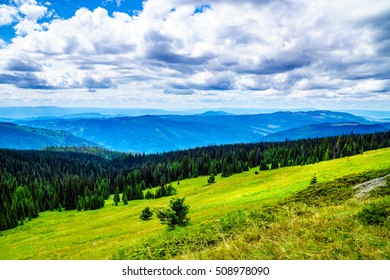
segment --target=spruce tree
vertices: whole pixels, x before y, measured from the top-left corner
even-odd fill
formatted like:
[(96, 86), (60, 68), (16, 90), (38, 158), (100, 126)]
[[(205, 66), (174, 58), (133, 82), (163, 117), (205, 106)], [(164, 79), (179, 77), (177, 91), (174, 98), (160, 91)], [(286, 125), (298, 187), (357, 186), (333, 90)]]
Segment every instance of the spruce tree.
[(163, 209), (157, 209), (157, 216), (162, 224), (166, 224), (169, 228), (173, 229), (175, 226), (179, 226), (183, 227), (187, 225), (188, 225), (190, 219), (187, 216), (190, 207), (189, 206), (184, 204), (184, 202), (185, 198), (172, 198), (169, 205), (169, 208)]
[(114, 194), (113, 199), (113, 200), (115, 204), (115, 206), (117, 206), (120, 200), (119, 188), (117, 186)]
[(317, 179), (316, 174), (314, 174), (310, 182), (310, 185), (313, 185), (317, 183)]
[(122, 195), (122, 200), (124, 205), (127, 205), (128, 203), (128, 201), (126, 191), (124, 191)]
[(147, 208), (144, 208), (140, 215), (140, 219), (143, 220), (147, 220), (152, 219), (150, 218), (154, 215), (153, 214), (150, 210), (149, 207), (145, 207)]
[(210, 184), (215, 183), (215, 175), (213, 174), (212, 173), (208, 179), (208, 183)]

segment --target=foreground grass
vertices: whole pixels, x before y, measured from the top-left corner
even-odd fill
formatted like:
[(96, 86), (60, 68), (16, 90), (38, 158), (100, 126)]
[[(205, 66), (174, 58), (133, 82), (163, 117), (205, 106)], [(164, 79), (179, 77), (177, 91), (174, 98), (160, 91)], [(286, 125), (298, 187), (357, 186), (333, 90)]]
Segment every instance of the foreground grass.
[(202, 223), (189, 229), (185, 228), (162, 234), (158, 237), (146, 239), (143, 244), (120, 250), (113, 258), (122, 259), (170, 259), (174, 258), (185, 259), (388, 259), (390, 252), (390, 197), (389, 193), (390, 182), (378, 192), (370, 200), (360, 201), (354, 199), (353, 187), (358, 183), (377, 178), (390, 173), (390, 168), (382, 170), (366, 172), (347, 176), (323, 183), (311, 185), (303, 190), (272, 205), (250, 210), (240, 210), (229, 212), (226, 216), (219, 220)]
[(247, 227), (230, 239), (219, 242), (217, 246), (207, 248), (203, 250), (193, 250), (177, 255), (176, 258), (183, 259), (268, 259), (272, 260), (287, 259), (334, 260), (347, 259), (351, 260), (390, 259), (390, 224), (364, 226), (355, 216), (361, 211), (367, 202), (351, 200), (340, 206), (319, 207), (307, 207), (299, 204), (286, 206), (280, 209), (274, 218), (274, 222), (261, 226), (251, 219)]
[[(262, 211), (259, 218), (249, 210), (272, 206), (284, 199), (291, 197), (307, 187), (312, 176), (316, 174), (319, 183), (349, 175), (388, 168), (390, 164), (390, 148), (365, 153), (361, 155), (304, 166), (290, 167), (253, 174), (256, 169), (226, 178), (217, 177), (217, 183), (210, 185), (206, 184), (208, 178), (202, 177), (181, 181), (178, 190), (178, 196), (186, 198), (186, 204), (190, 205), (190, 215), (192, 226), (167, 233), (156, 218), (146, 222), (139, 220), (139, 215), (144, 207), (156, 208), (166, 206), (171, 198), (163, 198), (155, 200), (130, 201), (128, 206), (112, 206), (112, 200), (106, 201), (106, 206), (99, 210), (81, 212), (73, 211), (41, 213), (39, 217), (16, 228), (2, 232), (0, 236), (0, 259), (97, 259), (124, 258), (245, 259), (328, 259), (350, 258), (354, 259), (389, 258), (389, 229), (384, 226), (364, 226), (355, 219), (351, 219), (367, 202), (348, 201), (341, 205), (330, 205), (325, 207), (309, 206), (298, 201), (292, 201), (288, 204), (280, 206), (278, 211), (272, 214), (272, 223)], [(189, 249), (176, 252), (160, 252), (153, 255), (145, 255), (138, 247), (161, 237), (161, 233), (168, 237), (166, 242), (172, 242), (171, 237), (177, 242), (176, 248), (183, 247)], [(191, 232), (197, 234), (189, 244), (181, 244), (184, 236), (191, 238)], [(226, 216), (230, 212), (241, 209), (238, 215)], [(204, 250), (194, 249), (194, 247), (207, 248)], [(216, 229), (223, 233), (217, 236)]]

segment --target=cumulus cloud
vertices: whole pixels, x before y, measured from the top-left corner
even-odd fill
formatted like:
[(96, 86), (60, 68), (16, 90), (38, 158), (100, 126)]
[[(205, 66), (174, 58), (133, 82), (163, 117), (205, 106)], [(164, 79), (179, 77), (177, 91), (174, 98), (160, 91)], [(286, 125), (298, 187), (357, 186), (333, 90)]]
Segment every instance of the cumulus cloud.
[(16, 34), (22, 36), (27, 34), (35, 30), (41, 30), (41, 26), (36, 22), (40, 19), (44, 17), (48, 10), (44, 5), (39, 4), (34, 0), (12, 0), (8, 6), (4, 4), (0, 5), (0, 25), (7, 25), (11, 24), (15, 22), (17, 23), (14, 27)]
[[(180, 96), (187, 98), (207, 94), (206, 100), (223, 100), (227, 102), (248, 100), (249, 105), (264, 97), (289, 100), (309, 97), (330, 99), (366, 97), (383, 99), (389, 92), (390, 59), (388, 55), (390, 48), (390, 5), (386, 1), (350, 0), (345, 1), (251, 0), (235, 1), (151, 0), (145, 1), (143, 10), (135, 15), (117, 12), (111, 13), (101, 7), (91, 10), (82, 7), (69, 19), (54, 19), (49, 22), (39, 23), (40, 19), (49, 13), (47, 7), (32, 0), (16, 0), (13, 6), (2, 5), (0, 24), (9, 24), (16, 21), (15, 28), (18, 36), (9, 44), (0, 49), (0, 63), (1, 83), (27, 89), (30, 82), (32, 89), (87, 89), (92, 92), (98, 89), (112, 90), (112, 96), (126, 94), (144, 93), (143, 97), (153, 99)], [(123, 1), (116, 1), (118, 7)]]
[(0, 4), (0, 26), (4, 25), (8, 25), (14, 22), (15, 21), (18, 14), (18, 10), (14, 7), (2, 4), (1, 6)]

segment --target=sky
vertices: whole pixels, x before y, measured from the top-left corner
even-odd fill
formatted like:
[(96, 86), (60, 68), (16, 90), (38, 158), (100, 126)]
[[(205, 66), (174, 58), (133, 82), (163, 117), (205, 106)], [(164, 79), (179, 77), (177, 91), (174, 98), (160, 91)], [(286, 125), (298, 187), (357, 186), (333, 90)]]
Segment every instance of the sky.
[(334, 110), (361, 109), (390, 111), (390, 1), (356, 0), (237, 0), (93, 0), (85, 1), (63, 0), (54, 1), (24, 0), (0, 0), (0, 106), (47, 106), (180, 109), (213, 108), (278, 108), (282, 109), (311, 108)]

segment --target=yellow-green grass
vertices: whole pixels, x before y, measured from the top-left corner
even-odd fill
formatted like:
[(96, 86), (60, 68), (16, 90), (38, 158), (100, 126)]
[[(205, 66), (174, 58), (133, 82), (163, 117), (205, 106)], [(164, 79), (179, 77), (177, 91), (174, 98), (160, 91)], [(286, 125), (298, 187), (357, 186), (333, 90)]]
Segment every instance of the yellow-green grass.
[[(260, 227), (256, 224), (251, 224), (233, 238), (220, 242), (217, 246), (186, 252), (174, 258), (189, 260), (193, 259), (242, 260), (259, 259), (266, 260), (344, 260), (357, 260), (361, 259), (368, 260), (390, 260), (390, 234), (389, 225), (363, 225), (355, 216), (370, 202), (351, 199), (342, 205), (323, 207), (308, 207), (304, 205), (295, 205), (285, 206), (280, 212), (276, 214), (273, 222), (264, 227)], [(372, 199), (376, 201), (381, 199)]]
[[(159, 199), (149, 200), (131, 201), (125, 206), (121, 203), (117, 206), (112, 205), (112, 200), (107, 200), (104, 209), (85, 211), (43, 212), (39, 217), (16, 228), (5, 231), (0, 234), (0, 259), (109, 259), (121, 248), (127, 248), (133, 244), (141, 242), (142, 238), (155, 236), (164, 231), (164, 226), (160, 224), (155, 215), (151, 221), (142, 221), (138, 218), (142, 210), (148, 206), (152, 208), (165, 207), (171, 198), (167, 197)], [(386, 168), (390, 166), (390, 148), (366, 152), (364, 154), (305, 166), (288, 167), (269, 171), (261, 171), (257, 176), (254, 172), (258, 168), (226, 178), (217, 177), (216, 183), (209, 185), (205, 176), (181, 181), (179, 185), (173, 183), (178, 191), (177, 196), (186, 198), (185, 204), (191, 205), (189, 215), (192, 224), (196, 225), (204, 221), (222, 218), (229, 212), (233, 210), (259, 207), (263, 205), (274, 203), (307, 187), (314, 173), (319, 182), (335, 179), (347, 175)]]

